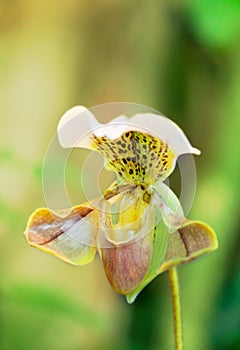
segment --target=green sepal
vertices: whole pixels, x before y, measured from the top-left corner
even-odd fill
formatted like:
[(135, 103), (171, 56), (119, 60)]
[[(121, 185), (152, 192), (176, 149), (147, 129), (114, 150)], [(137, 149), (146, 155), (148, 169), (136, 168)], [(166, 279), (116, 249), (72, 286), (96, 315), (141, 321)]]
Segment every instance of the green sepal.
[(158, 196), (157, 198), (157, 202), (161, 210), (163, 219), (166, 225), (168, 226), (169, 232), (173, 232), (175, 231), (180, 227), (181, 227), (185, 220), (184, 213), (181, 204), (179, 200), (173, 191), (165, 184), (159, 181), (158, 181), (152, 186)]
[(131, 293), (126, 296), (127, 302), (130, 304), (134, 302), (137, 296), (142, 290), (144, 288), (159, 274), (159, 270), (162, 263), (165, 257), (166, 252), (168, 244), (168, 236), (169, 238), (168, 228), (165, 224), (163, 220), (161, 219), (162, 215), (159, 209), (157, 209), (156, 220), (156, 225), (153, 231), (153, 248), (152, 259), (148, 270), (145, 276), (137, 288)]
[(160, 197), (164, 202), (167, 207), (172, 210), (174, 214), (179, 216), (184, 217), (183, 209), (179, 200), (175, 193), (171, 190), (171, 188), (166, 185), (166, 184), (159, 180), (152, 185), (153, 189), (157, 192)]

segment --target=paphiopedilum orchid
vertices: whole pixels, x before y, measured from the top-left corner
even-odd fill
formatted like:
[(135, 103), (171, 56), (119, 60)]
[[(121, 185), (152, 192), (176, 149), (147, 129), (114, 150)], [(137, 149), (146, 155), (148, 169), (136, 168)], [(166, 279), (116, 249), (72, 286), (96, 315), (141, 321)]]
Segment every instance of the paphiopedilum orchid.
[(82, 265), (92, 261), (97, 250), (102, 260), (107, 277), (111, 285), (118, 293), (126, 295), (128, 302), (133, 302), (140, 291), (153, 279), (159, 274), (173, 267), (192, 260), (217, 248), (217, 242), (216, 235), (208, 225), (199, 221), (193, 221), (185, 219), (181, 205), (177, 197), (163, 181), (171, 174), (175, 167), (178, 156), (188, 153), (200, 154), (199, 150), (192, 147), (181, 129), (173, 122), (167, 118), (159, 115), (149, 113), (137, 114), (130, 118), (120, 116), (105, 124), (100, 124), (91, 112), (84, 107), (79, 106), (73, 108), (64, 114), (58, 125), (58, 136), (61, 146), (70, 148), (77, 147), (85, 148), (98, 152), (104, 156), (106, 168), (115, 172), (117, 176), (116, 180), (105, 192), (102, 197), (65, 210), (52, 211), (46, 208), (37, 209), (30, 217), (25, 232), (26, 237), (29, 244), (73, 264)]

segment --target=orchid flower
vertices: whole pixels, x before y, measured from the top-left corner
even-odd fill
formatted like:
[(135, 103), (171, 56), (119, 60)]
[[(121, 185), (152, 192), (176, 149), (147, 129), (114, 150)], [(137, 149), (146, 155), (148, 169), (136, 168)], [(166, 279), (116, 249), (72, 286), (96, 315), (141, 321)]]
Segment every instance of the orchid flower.
[(218, 244), (216, 236), (212, 229), (203, 222), (185, 219), (181, 203), (171, 189), (163, 182), (174, 170), (177, 159), (180, 155), (189, 153), (199, 155), (200, 151), (191, 145), (181, 129), (169, 119), (160, 115), (149, 113), (137, 114), (130, 118), (120, 116), (105, 124), (99, 123), (91, 112), (83, 106), (77, 106), (66, 112), (61, 119), (58, 126), (58, 136), (61, 146), (66, 148), (81, 147), (100, 153), (105, 158), (105, 167), (116, 173), (116, 180), (105, 192), (102, 197), (65, 210), (52, 211), (46, 208), (37, 209), (30, 217), (25, 231), (25, 235), (29, 244), (41, 250), (54, 255), (71, 264), (82, 265), (92, 261), (97, 251), (101, 257), (107, 277), (115, 291), (126, 296), (128, 302), (132, 303), (140, 291), (159, 274), (175, 266), (188, 262), (216, 249)]

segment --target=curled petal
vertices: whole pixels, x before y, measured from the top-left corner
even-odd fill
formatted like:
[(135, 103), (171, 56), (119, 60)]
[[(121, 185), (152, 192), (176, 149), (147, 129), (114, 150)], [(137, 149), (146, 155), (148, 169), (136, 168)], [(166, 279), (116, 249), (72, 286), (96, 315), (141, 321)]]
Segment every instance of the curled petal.
[(70, 210), (62, 210), (53, 212), (46, 208), (38, 209), (30, 216), (25, 233), (26, 238), (29, 244), (47, 253), (52, 254), (69, 263), (81, 265), (88, 263), (94, 258), (96, 251), (96, 244), (98, 216), (97, 211), (92, 208), (82, 205), (84, 206), (77, 206)]
[(194, 221), (186, 220), (184, 224), (175, 232), (169, 235), (168, 245), (164, 261), (159, 270), (158, 273), (161, 273), (166, 270), (170, 268), (193, 260), (205, 254), (215, 250), (218, 248), (218, 243), (217, 238), (215, 233), (209, 226), (202, 222), (198, 221)]
[(204, 223), (196, 221), (185, 220), (184, 224), (174, 233), (168, 233), (168, 229), (163, 220), (160, 220), (156, 226), (154, 236), (152, 258), (148, 271), (136, 289), (134, 290), (126, 296), (128, 303), (133, 303), (137, 296), (145, 286), (161, 273), (173, 267), (193, 260), (218, 248), (218, 244), (216, 235), (210, 227)]

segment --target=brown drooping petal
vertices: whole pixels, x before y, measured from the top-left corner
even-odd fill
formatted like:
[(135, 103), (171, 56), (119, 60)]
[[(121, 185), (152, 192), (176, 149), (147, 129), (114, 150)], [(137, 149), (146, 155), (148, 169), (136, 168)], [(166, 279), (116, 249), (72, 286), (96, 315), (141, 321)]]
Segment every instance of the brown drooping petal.
[(139, 187), (133, 187), (117, 195), (104, 204), (108, 204), (100, 214), (100, 220), (101, 226), (98, 237), (98, 249), (103, 261), (106, 274), (111, 285), (119, 294), (127, 294), (135, 290), (147, 272), (151, 262), (153, 245), (153, 235), (155, 223), (155, 218), (156, 210), (151, 207), (151, 195), (149, 195), (148, 202), (144, 200), (146, 193), (146, 189)]
[(152, 235), (150, 232), (148, 235), (137, 240), (134, 240), (125, 245), (121, 245), (117, 246), (112, 245), (112, 248), (104, 248), (100, 251), (102, 258), (105, 271), (108, 279), (115, 291), (121, 294), (127, 294), (133, 291), (139, 284), (144, 277), (149, 267), (151, 261), (152, 255)]

